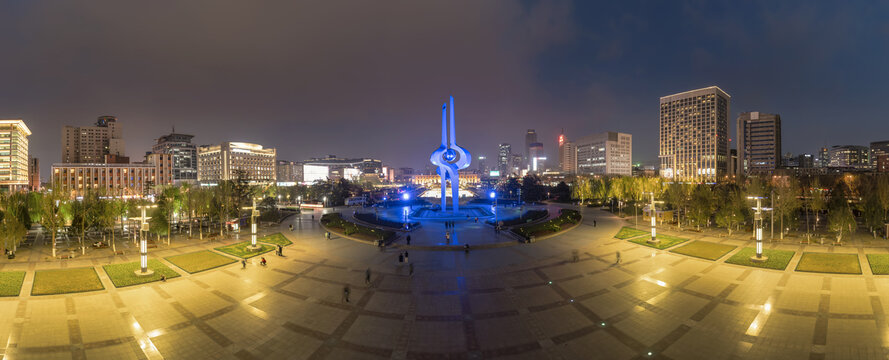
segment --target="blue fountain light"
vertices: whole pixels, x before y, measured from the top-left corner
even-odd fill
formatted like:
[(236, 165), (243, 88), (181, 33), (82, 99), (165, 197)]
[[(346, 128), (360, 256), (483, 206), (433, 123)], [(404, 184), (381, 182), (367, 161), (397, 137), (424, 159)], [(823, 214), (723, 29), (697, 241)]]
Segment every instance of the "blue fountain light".
[(492, 191), (492, 192), (489, 193), (489, 197), (493, 199), (494, 198), (496, 198), (496, 193)]
[(404, 193), (402, 196), (403, 200), (409, 200), (410, 198), (410, 194), (408, 193)]

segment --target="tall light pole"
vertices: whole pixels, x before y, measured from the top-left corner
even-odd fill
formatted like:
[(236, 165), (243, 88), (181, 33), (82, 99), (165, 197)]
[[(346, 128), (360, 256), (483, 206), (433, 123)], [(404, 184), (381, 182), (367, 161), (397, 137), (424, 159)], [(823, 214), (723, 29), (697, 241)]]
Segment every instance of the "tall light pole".
[(241, 209), (252, 211), (251, 212), (251, 245), (247, 246), (247, 249), (251, 251), (257, 251), (261, 250), (261, 247), (257, 245), (257, 229), (256, 218), (259, 212), (256, 207), (256, 198), (252, 198), (252, 207), (245, 207)]
[(765, 262), (768, 258), (761, 253), (763, 253), (762, 238), (763, 223), (762, 212), (771, 210), (771, 208), (762, 208), (762, 201), (763, 197), (749, 197), (746, 198), (753, 200), (755, 199), (757, 204), (753, 209), (755, 210), (754, 219), (754, 234), (756, 241), (756, 254), (750, 260), (754, 262)]
[(153, 204), (151, 205), (140, 205), (136, 207), (141, 210), (140, 225), (140, 231), (139, 229), (140, 237), (140, 270), (136, 270), (135, 273), (138, 276), (148, 276), (153, 274), (152, 270), (148, 269), (147, 264), (147, 239), (145, 235), (148, 232), (149, 228), (147, 220), (151, 218), (146, 217), (146, 212), (148, 208), (154, 208), (158, 206)]
[(659, 243), (659, 241), (656, 237), (656, 211), (655, 204), (660, 204), (664, 201), (655, 201), (654, 196), (654, 192), (650, 192), (651, 199), (650, 206), (651, 233), (651, 238), (646, 242), (653, 245)]
[(327, 207), (327, 196), (324, 196), (323, 199), (323, 206), (326, 207)]

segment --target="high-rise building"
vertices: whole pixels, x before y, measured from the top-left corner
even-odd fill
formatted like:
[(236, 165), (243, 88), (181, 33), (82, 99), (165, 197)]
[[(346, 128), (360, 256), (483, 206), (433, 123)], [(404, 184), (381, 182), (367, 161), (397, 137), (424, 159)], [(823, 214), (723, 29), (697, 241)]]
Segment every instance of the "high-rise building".
[[(728, 115), (730, 111), (730, 96), (717, 86), (703, 88), (666, 96), (660, 98), (660, 141), (659, 152), (661, 176), (680, 181), (715, 181), (717, 177), (726, 175), (728, 171)], [(581, 157), (578, 153), (578, 167), (580, 167)]]
[(95, 125), (83, 127), (69, 126), (62, 126), (62, 163), (103, 163), (106, 155), (125, 156), (125, 145), (122, 136), (122, 129), (115, 116), (100, 116)]
[(483, 176), (487, 176), (488, 175), (487, 160), (486, 156), (482, 155), (477, 157), (477, 165), (478, 173)]
[(173, 185), (173, 154), (148, 154), (146, 162), (125, 164), (113, 163), (60, 163), (52, 165), (52, 184), (71, 196), (82, 196), (87, 190), (102, 191), (111, 196), (140, 196), (154, 194), (159, 185)]
[(239, 172), (243, 172), (248, 183), (263, 184), (274, 183), (276, 179), (276, 148), (265, 148), (261, 145), (241, 142), (224, 142), (218, 145), (203, 145), (198, 148), (198, 181), (205, 184), (213, 184), (225, 180), (236, 180)]
[(28, 162), (28, 184), (29, 190), (33, 191), (37, 191), (41, 190), (41, 186), (39, 166), (39, 159), (31, 157)]
[(520, 177), (523, 173), (522, 170), (528, 170), (524, 166), (524, 159), (522, 154), (510, 154), (509, 174), (514, 174)]
[(592, 175), (613, 175), (632, 176), (632, 138), (630, 134), (615, 132), (604, 132), (583, 137), (576, 140), (577, 174)]
[(505, 177), (511, 172), (510, 165), (511, 146), (507, 143), (500, 143), (498, 149), (498, 169), (501, 176)]
[(288, 161), (284, 160), (278, 160), (277, 162), (276, 175), (278, 183), (299, 183), (303, 181), (303, 164), (299, 162)]
[(829, 167), (830, 159), (829, 152), (827, 148), (825, 147), (821, 147), (823, 148), (820, 148), (818, 157), (816, 163), (817, 167), (824, 168), (825, 168)]
[(744, 169), (738, 169), (738, 174), (757, 174), (770, 173), (781, 166), (781, 120), (780, 115), (757, 112), (742, 112), (737, 119), (738, 143), (739, 165)]
[(26, 189), (29, 185), (29, 146), (28, 137), (32, 133), (22, 119), (14, 119), (12, 120), (0, 120), (0, 188), (7, 190), (19, 190)]
[(829, 167), (834, 168), (839, 168), (853, 170), (866, 170), (870, 168), (870, 163), (869, 156), (870, 150), (868, 147), (855, 145), (837, 145), (831, 147), (829, 151)]
[(152, 148), (153, 153), (173, 154), (173, 174), (174, 182), (193, 182), (197, 181), (197, 146), (191, 142), (193, 135), (175, 133), (175, 130), (171, 133), (158, 138)]
[(345, 177), (347, 172), (353, 177), (356, 176), (354, 170), (350, 170), (346, 171), (346, 169), (357, 169), (357, 176), (374, 174), (382, 176), (382, 170), (383, 168), (381, 160), (369, 158), (338, 158), (334, 155), (328, 155), (327, 157), (321, 158), (313, 158), (302, 162), (303, 165), (328, 167), (331, 179), (337, 179)]
[(871, 166), (878, 172), (889, 172), (889, 141), (880, 141), (876, 142), (870, 142), (870, 156)]
[(529, 168), (531, 164), (531, 155), (530, 153), (531, 145), (538, 142), (537, 139), (537, 132), (533, 129), (528, 129), (526, 133), (525, 139), (524, 156), (524, 162), (525, 162), (523, 167)]
[(559, 170), (565, 173), (575, 173), (577, 165), (576, 148), (576, 144), (567, 140), (564, 134), (560, 134), (558, 139), (559, 149)]
[(814, 159), (812, 155), (810, 154), (799, 154), (797, 158), (798, 167), (802, 169), (809, 169), (814, 168)]
[(538, 142), (534, 142), (529, 147), (529, 161), (528, 170), (536, 172), (544, 170), (544, 163), (546, 159), (544, 152), (543, 144)]

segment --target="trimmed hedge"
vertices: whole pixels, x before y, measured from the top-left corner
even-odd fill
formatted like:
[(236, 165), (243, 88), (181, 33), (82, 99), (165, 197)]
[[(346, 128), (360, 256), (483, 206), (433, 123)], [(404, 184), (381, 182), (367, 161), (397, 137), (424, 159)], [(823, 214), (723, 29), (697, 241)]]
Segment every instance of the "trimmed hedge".
[(548, 211), (545, 209), (540, 210), (531, 210), (527, 211), (519, 217), (504, 220), (500, 220), (496, 223), (492, 220), (488, 220), (487, 223), (491, 225), (497, 225), (497, 223), (502, 222), (503, 226), (507, 226), (507, 227), (525, 224), (531, 222), (539, 220), (544, 218), (548, 215)]
[(537, 224), (514, 228), (511, 231), (529, 241), (533, 237), (538, 237), (558, 232), (565, 228), (578, 224), (581, 221), (582, 217), (578, 211), (569, 209), (562, 209), (559, 216), (543, 223)]
[(395, 231), (375, 229), (347, 221), (338, 213), (330, 213), (322, 215), (321, 222), (325, 227), (341, 231), (344, 235), (357, 235), (374, 240), (385, 240), (395, 236)]

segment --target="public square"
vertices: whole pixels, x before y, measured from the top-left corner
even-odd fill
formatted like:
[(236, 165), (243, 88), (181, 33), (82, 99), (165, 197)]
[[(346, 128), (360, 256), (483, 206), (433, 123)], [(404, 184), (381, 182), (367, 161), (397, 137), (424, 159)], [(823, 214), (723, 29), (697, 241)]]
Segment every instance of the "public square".
[[(3, 359), (450, 359), (459, 358), (533, 359), (648, 358), (701, 359), (759, 358), (802, 359), (885, 358), (887, 338), (885, 313), (889, 302), (889, 279), (865, 272), (861, 275), (831, 275), (794, 272), (797, 254), (785, 271), (758, 269), (703, 260), (638, 245), (612, 237), (633, 218), (619, 219), (600, 209), (585, 208), (583, 224), (560, 235), (534, 243), (470, 251), (426, 251), (396, 246), (384, 250), (335, 235), (325, 241), (324, 231), (310, 213), (288, 217), (279, 227), (263, 228), (263, 233), (282, 231), (294, 244), (285, 248), (283, 258), (267, 252), (268, 267), (259, 266), (257, 256), (243, 270), (240, 262), (190, 275), (161, 258), (220, 245), (193, 240), (194, 244), (152, 251), (149, 255), (175, 269), (183, 276), (152, 284), (115, 288), (99, 265), (130, 260), (125, 257), (59, 261), (23, 261), (4, 264), (0, 270), (28, 270), (20, 296), (0, 298), (0, 313), (5, 318), (0, 335), (7, 339)], [(30, 296), (35, 269), (95, 267), (106, 290), (64, 295)], [(810, 246), (806, 251), (841, 251), (863, 255), (866, 248)], [(409, 261), (416, 269), (412, 277), (397, 256), (409, 250)], [(350, 286), (350, 302), (344, 302), (342, 288)], [(365, 269), (371, 268), (371, 286), (365, 286)], [(622, 263), (615, 266), (615, 251), (621, 251)], [(868, 252), (888, 253), (886, 249), (867, 248)], [(571, 259), (576, 248), (580, 259)], [(741, 240), (714, 240), (730, 243)]]

